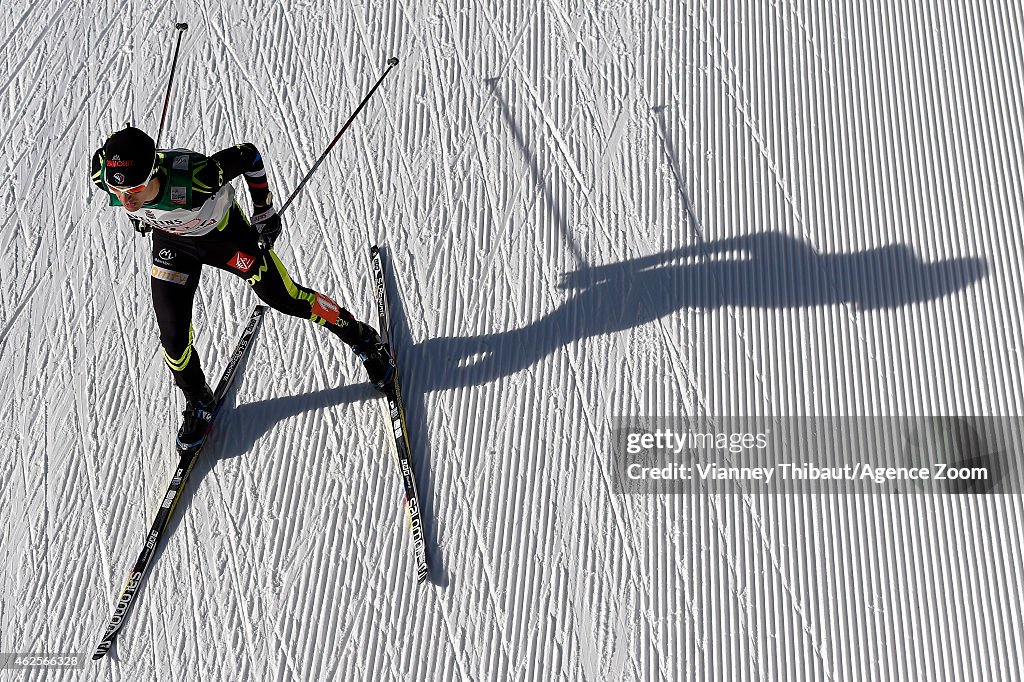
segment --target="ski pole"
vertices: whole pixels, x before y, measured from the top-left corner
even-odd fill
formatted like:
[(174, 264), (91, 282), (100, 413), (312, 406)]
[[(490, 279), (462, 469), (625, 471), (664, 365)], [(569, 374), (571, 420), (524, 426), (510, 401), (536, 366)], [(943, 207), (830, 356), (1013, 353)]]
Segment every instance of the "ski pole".
[[(169, 105), (170, 96), (181, 42), (184, 32), (188, 27), (187, 23), (175, 23), (175, 29), (179, 31), (172, 62), (170, 75), (168, 83), (157, 137), (155, 143), (155, 148), (159, 150), (159, 142), (164, 126)], [(143, 236), (150, 230), (142, 227), (141, 221), (137, 217), (128, 216), (134, 230)]]
[(387, 61), (388, 67), (380, 78), (363, 99), (318, 159), (306, 174), (299, 184), (277, 212), (280, 216), (298, 194), (319, 166), (324, 160), (343, 134), (379, 87), (388, 74), (398, 63), (398, 57), (392, 57)]
[(156, 140), (156, 147), (159, 148), (160, 139), (164, 126), (169, 106), (170, 97), (181, 43), (184, 33), (188, 28), (188, 24), (183, 22), (175, 24), (175, 29), (179, 31), (172, 62), (169, 80), (167, 86), (158, 133)]

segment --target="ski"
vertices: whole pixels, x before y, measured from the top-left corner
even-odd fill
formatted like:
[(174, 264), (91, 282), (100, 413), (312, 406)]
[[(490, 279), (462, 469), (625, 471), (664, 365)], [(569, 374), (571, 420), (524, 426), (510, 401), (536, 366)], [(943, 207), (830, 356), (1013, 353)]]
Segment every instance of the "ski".
[(372, 245), (370, 251), (371, 267), (374, 284), (374, 291), (379, 321), (379, 331), (382, 339), (394, 359), (395, 364), (393, 380), (384, 392), (386, 404), (385, 423), (389, 443), (393, 443), (400, 476), (403, 484), (416, 568), (417, 582), (422, 583), (426, 580), (428, 572), (424, 532), (412, 461), (412, 456), (402, 395), (397, 354), (390, 333), (390, 308), (388, 302), (382, 256), (378, 245)]
[[(94, 660), (104, 657), (112, 647), (124, 624), (133, 602), (190, 474), (206, 442), (186, 452), (177, 451), (180, 457), (175, 473), (163, 498), (155, 519), (145, 539), (143, 548), (129, 574), (102, 639), (93, 655)], [(217, 386), (215, 393), (216, 403), (213, 412), (215, 420), (235, 379), (242, 361), (250, 350), (267, 307), (263, 305), (256, 305), (241, 335)]]

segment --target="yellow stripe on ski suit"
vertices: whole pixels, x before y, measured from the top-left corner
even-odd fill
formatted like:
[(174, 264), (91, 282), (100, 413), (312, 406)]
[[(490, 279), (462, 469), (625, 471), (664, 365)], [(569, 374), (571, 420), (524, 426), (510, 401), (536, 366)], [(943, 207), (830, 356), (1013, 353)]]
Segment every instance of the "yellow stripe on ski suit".
[(179, 372), (183, 371), (191, 359), (193, 343), (193, 327), (190, 325), (188, 345), (179, 358), (172, 358), (164, 349), (164, 356), (166, 364), (174, 371)]
[[(299, 290), (290, 277), (285, 267), (273, 250), (268, 250), (266, 253), (279, 275), (289, 296), (293, 299), (308, 302), (311, 309), (317, 300), (314, 294)], [(267, 262), (268, 258), (264, 257), (255, 275), (247, 279), (247, 283), (252, 286), (261, 281), (263, 274), (269, 270)], [(310, 319), (323, 326), (327, 321), (323, 318), (311, 313)]]

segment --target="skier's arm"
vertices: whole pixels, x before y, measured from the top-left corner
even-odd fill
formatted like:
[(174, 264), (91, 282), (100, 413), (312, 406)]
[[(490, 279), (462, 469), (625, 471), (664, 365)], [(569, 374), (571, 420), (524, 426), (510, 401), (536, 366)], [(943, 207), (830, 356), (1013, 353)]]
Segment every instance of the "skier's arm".
[(266, 173), (261, 155), (255, 146), (250, 143), (242, 143), (219, 151), (211, 157), (218, 165), (222, 174), (221, 184), (225, 184), (243, 174), (255, 208), (259, 211), (270, 206), (272, 202), (271, 194), (268, 186)]
[(269, 250), (281, 232), (281, 220), (272, 204), (272, 197), (268, 185), (266, 173), (260, 153), (252, 143), (242, 143), (215, 153), (212, 157), (221, 170), (224, 184), (243, 174), (253, 203), (254, 210), (250, 220), (258, 235), (259, 248)]

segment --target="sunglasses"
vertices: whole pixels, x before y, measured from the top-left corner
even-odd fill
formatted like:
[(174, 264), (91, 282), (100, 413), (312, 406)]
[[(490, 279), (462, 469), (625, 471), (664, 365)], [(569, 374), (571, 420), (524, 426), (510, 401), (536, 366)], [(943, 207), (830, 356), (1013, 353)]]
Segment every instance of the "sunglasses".
[(147, 186), (149, 181), (147, 180), (146, 182), (132, 187), (125, 187), (108, 184), (108, 187), (112, 190), (118, 193), (123, 194), (133, 195), (141, 193)]

